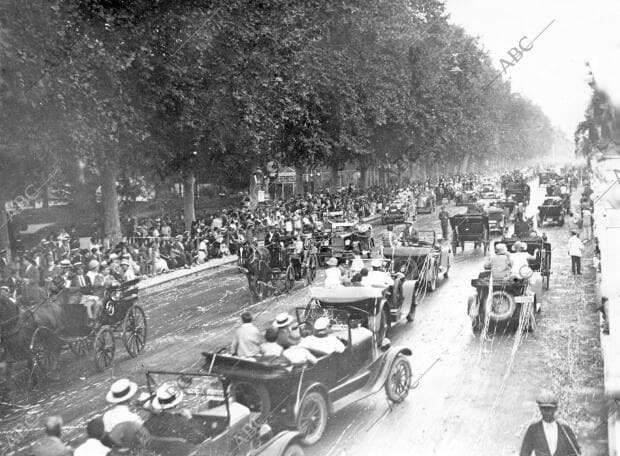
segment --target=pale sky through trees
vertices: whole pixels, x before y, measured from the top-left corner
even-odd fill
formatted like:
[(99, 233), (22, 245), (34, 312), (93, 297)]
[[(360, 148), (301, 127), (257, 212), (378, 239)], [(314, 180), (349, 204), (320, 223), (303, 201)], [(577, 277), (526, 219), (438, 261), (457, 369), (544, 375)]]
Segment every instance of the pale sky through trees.
[(585, 108), (589, 100), (590, 90), (586, 83), (586, 71), (585, 62), (589, 61), (598, 84), (607, 90), (614, 100), (620, 104), (620, 34), (617, 29), (620, 22), (620, 0), (445, 0), (446, 9), (451, 16), (451, 22), (463, 26), (469, 34), (480, 37), (480, 42), (490, 53), (496, 67), (501, 70), (500, 59), (512, 60), (507, 53), (513, 47), (517, 47), (521, 37), (526, 36), (532, 39), (554, 19), (553, 23), (536, 41), (532, 50), (524, 54), (522, 59), (513, 66), (508, 67), (505, 77), (510, 80), (514, 91), (519, 92), (539, 105), (555, 125), (560, 127), (570, 139), (578, 122), (582, 121)]

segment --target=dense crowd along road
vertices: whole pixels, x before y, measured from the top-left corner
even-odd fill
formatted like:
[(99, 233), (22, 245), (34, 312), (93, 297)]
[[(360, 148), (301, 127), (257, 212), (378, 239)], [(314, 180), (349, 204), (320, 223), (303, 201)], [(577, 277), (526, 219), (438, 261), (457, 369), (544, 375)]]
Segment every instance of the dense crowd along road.
[[(545, 356), (535, 355), (556, 324), (550, 318), (566, 318), (553, 307), (559, 302), (578, 305), (591, 290), (568, 275), (568, 260), (563, 251), (568, 235), (566, 227), (549, 227), (544, 230), (552, 247), (552, 283), (549, 291), (541, 292), (542, 312), (536, 316), (538, 326), (535, 333), (520, 333), (511, 328), (474, 336), (466, 302), (474, 290), (469, 282), (480, 274), (484, 261), (482, 246), (468, 245), (451, 258), (449, 278), (438, 282), (436, 290), (418, 289), (417, 311), (413, 323), (396, 326), (388, 333), (393, 346), (404, 345), (412, 350), (410, 358), (412, 389), (403, 403), (391, 406), (380, 394), (369, 396), (332, 415), (322, 437), (315, 445), (305, 448), (306, 454), (346, 454), (353, 452), (377, 451), (389, 442), (394, 454), (403, 454), (414, 448), (421, 454), (445, 454), (459, 450), (459, 454), (510, 453), (518, 447), (522, 428), (532, 416), (532, 408), (524, 407), (550, 379), (540, 368), (556, 350), (552, 346)], [(261, 301), (251, 300), (246, 278), (231, 268), (199, 281), (164, 292), (140, 303), (148, 317), (149, 343), (138, 357), (117, 356), (108, 372), (96, 373), (88, 362), (76, 360), (67, 353), (60, 359), (62, 378), (38, 386), (28, 393), (28, 402), (19, 401), (21, 392), (14, 397), (20, 407), (10, 409), (1, 427), (10, 451), (18, 452), (40, 436), (40, 423), (34, 425), (29, 417), (61, 414), (65, 422), (64, 439), (78, 444), (83, 439), (85, 423), (107, 408), (105, 395), (114, 379), (129, 378), (145, 389), (145, 370), (196, 371), (204, 365), (200, 352), (215, 352), (230, 345), (232, 328), (238, 325), (239, 313), (249, 310), (262, 334), (283, 311), (295, 316), (295, 308), (306, 306), (311, 290), (296, 282), (291, 294), (273, 296)], [(441, 231), (441, 222), (436, 214), (418, 215), (415, 226), (418, 231)], [(531, 202), (524, 215), (531, 217), (544, 197), (544, 189), (532, 185)], [(386, 227), (376, 225), (373, 234), (377, 245), (381, 245)], [(472, 210), (451, 205), (447, 209), (450, 216)], [(402, 423), (414, 430), (403, 440)], [(324, 272), (319, 268), (316, 284), (323, 283)], [(13, 434), (15, 426), (26, 429)], [(496, 438), (504, 432), (514, 436)], [(397, 234), (404, 229), (399, 224)]]

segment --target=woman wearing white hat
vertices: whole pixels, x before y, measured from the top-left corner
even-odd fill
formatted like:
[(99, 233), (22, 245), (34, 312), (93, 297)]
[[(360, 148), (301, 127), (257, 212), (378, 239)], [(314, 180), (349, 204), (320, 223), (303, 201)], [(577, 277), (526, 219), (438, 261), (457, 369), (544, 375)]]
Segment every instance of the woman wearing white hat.
[(135, 413), (130, 410), (129, 406), (129, 402), (134, 396), (137, 391), (138, 387), (136, 383), (124, 378), (118, 380), (112, 384), (106, 396), (106, 401), (115, 406), (103, 414), (104, 429), (106, 433), (110, 433), (116, 425), (127, 422), (130, 422), (142, 425), (142, 419)]
[(512, 267), (512, 262), (505, 243), (495, 244), (495, 254), (487, 259), (484, 265), (484, 269), (491, 270), (491, 274), (494, 280), (500, 281), (505, 279), (510, 275)]
[(342, 285), (342, 272), (338, 266), (338, 261), (334, 256), (325, 262), (328, 267), (325, 271), (325, 279), (324, 286), (327, 288), (334, 288)]
[(514, 253), (510, 254), (510, 258), (512, 262), (512, 267), (511, 272), (513, 276), (519, 278), (521, 277), (520, 272), (522, 267), (529, 266), (529, 260), (535, 260), (535, 257), (531, 255), (527, 252), (527, 244), (521, 241), (516, 241), (513, 245), (512, 249)]

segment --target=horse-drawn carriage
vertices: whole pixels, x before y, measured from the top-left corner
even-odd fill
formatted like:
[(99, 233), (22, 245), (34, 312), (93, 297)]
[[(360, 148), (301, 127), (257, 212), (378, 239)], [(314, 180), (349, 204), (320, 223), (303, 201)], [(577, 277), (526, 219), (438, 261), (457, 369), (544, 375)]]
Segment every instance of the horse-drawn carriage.
[(334, 257), (338, 259), (339, 263), (343, 263), (352, 259), (354, 253), (364, 256), (369, 258), (374, 247), (373, 231), (371, 225), (364, 223), (327, 221), (324, 225), (323, 230), (316, 235), (318, 263), (323, 267), (327, 259)]
[(464, 250), (465, 242), (474, 242), (474, 249), (482, 245), (485, 256), (489, 247), (489, 217), (485, 214), (458, 214), (450, 217), (450, 221), (452, 228), (452, 251), (456, 254), (459, 244), (462, 251)]
[[(115, 338), (120, 336), (127, 352), (134, 358), (144, 349), (147, 335), (147, 326), (145, 313), (136, 302), (138, 298), (137, 285), (139, 278), (109, 287), (105, 291), (100, 312), (94, 320), (89, 320), (85, 304), (89, 305), (86, 301), (98, 299), (96, 296), (87, 296), (65, 289), (41, 303), (27, 309), (14, 308), (4, 313), (13, 315), (0, 325), (2, 345), (8, 358), (14, 361), (27, 361), (31, 370), (31, 380), (37, 380), (45, 377), (56, 368), (62, 349), (69, 348), (76, 356), (83, 356), (92, 351), (95, 367), (101, 371), (111, 366), (115, 355)], [(3, 301), (2, 306), (9, 305)]]
[(456, 192), (455, 195), (455, 203), (457, 206), (461, 206), (470, 204), (475, 203), (478, 199), (478, 195), (476, 191), (472, 189), (467, 190), (463, 189)]
[(489, 226), (489, 233), (491, 234), (495, 233), (499, 234), (503, 234), (506, 228), (506, 214), (504, 210), (496, 206), (490, 206), (485, 209), (485, 212), (488, 218)]
[(261, 300), (275, 291), (288, 293), (293, 289), (295, 281), (304, 280), (310, 285), (316, 277), (316, 271), (319, 261), (317, 253), (317, 248), (312, 241), (312, 237), (304, 236), (304, 247), (301, 253), (295, 252), (294, 246), (290, 245), (290, 240), (283, 240), (265, 247), (261, 247), (254, 245), (248, 245), (243, 249), (239, 269), (246, 274), (250, 291), (255, 299)]

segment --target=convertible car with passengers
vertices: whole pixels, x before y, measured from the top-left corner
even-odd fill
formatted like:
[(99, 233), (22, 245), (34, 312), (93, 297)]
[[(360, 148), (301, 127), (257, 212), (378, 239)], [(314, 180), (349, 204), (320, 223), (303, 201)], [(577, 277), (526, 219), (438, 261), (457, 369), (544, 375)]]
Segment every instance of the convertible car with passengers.
[(204, 359), (203, 371), (221, 376), (227, 386), (227, 390), (240, 403), (248, 407), (255, 415), (257, 421), (268, 423), (275, 431), (293, 429), (300, 433), (301, 443), (311, 445), (319, 441), (326, 428), (329, 415), (353, 403), (363, 399), (384, 389), (388, 399), (394, 403), (401, 403), (407, 396), (411, 385), (412, 371), (408, 358), (412, 351), (407, 347), (390, 346), (390, 341), (381, 337), (377, 330), (380, 319), (382, 292), (370, 287), (340, 287), (335, 289), (311, 288), (311, 300), (306, 307), (296, 309), (298, 325), (303, 336), (319, 318), (327, 318), (331, 325), (331, 335), (336, 337), (345, 345), (344, 352), (327, 354), (311, 351), (317, 359), (316, 364), (290, 364), (279, 357), (275, 359), (248, 359), (221, 353), (203, 353)]

